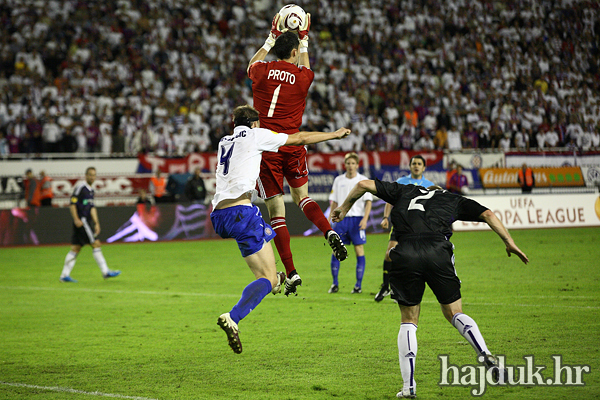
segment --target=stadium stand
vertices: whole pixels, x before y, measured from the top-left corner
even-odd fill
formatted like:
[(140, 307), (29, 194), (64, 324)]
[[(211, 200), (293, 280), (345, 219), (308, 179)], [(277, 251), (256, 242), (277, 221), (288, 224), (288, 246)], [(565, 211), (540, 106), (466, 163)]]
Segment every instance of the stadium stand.
[[(458, 150), (475, 148), (499, 151), (565, 147), (582, 151), (600, 149), (600, 5), (594, 1), (461, 1), (408, 0), (401, 3), (382, 1), (311, 0), (298, 3), (313, 15), (310, 45), (311, 63), (316, 73), (303, 122), (308, 129), (330, 129), (336, 126), (351, 126), (356, 135), (342, 141), (312, 148), (319, 151), (380, 150), (431, 148)], [(0, 157), (31, 156), (43, 153), (89, 153), (132, 156), (141, 152), (167, 156), (214, 150), (219, 138), (229, 130), (229, 115), (234, 106), (251, 101), (250, 85), (246, 73), (247, 62), (265, 38), (272, 15), (284, 3), (268, 1), (152, 1), (128, 0), (97, 2), (16, 0), (0, 3)]]

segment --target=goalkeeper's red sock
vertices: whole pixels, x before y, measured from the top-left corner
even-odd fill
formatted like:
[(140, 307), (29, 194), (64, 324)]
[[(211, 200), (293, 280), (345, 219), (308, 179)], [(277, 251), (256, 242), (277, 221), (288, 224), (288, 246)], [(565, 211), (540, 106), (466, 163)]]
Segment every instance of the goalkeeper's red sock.
[(276, 234), (274, 242), (282, 262), (286, 270), (286, 275), (290, 278), (290, 274), (296, 270), (294, 264), (290, 244), (290, 235), (286, 223), (286, 219), (283, 217), (275, 217), (270, 220), (270, 223)]
[(332, 230), (331, 226), (327, 219), (324, 215), (323, 212), (317, 203), (309, 197), (306, 197), (299, 202), (299, 206), (309, 220), (320, 230), (325, 235), (328, 231)]

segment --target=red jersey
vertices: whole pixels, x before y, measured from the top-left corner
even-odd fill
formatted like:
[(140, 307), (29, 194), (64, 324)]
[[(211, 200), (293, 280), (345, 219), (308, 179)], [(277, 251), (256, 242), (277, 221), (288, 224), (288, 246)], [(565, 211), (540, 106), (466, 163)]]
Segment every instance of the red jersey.
[(286, 61), (257, 61), (250, 66), (248, 74), (252, 82), (254, 108), (259, 112), (261, 128), (265, 128), (277, 132), (289, 134), (297, 133), (302, 123), (302, 117), (305, 109), (308, 90), (314, 79), (314, 72), (310, 69), (303, 66), (299, 67)]

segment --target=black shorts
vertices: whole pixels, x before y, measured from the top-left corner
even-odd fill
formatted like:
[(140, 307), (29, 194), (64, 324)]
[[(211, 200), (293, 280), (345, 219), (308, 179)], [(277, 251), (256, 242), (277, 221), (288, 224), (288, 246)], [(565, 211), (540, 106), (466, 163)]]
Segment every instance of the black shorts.
[(390, 284), (392, 291), (391, 297), (403, 306), (413, 306), (421, 303), (426, 283), (431, 288), (440, 304), (449, 304), (461, 298), (460, 288), (461, 283), (455, 272), (454, 263), (453, 244), (448, 240), (423, 236), (413, 235), (409, 238), (403, 237), (395, 247), (390, 251), (390, 257), (392, 261), (392, 266), (389, 272)]
[(96, 239), (94, 233), (95, 224), (91, 221), (88, 221), (84, 218), (82, 218), (83, 226), (78, 228), (73, 223), (73, 233), (71, 239), (71, 244), (83, 246), (94, 243)]

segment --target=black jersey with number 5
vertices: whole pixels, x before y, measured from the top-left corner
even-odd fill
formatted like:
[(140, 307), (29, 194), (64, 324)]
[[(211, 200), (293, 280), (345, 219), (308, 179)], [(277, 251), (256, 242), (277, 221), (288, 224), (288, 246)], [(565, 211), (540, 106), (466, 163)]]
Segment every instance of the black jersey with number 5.
[(452, 223), (457, 220), (466, 221), (480, 221), (479, 216), (488, 209), (475, 201), (456, 194), (441, 190), (430, 191), (420, 186), (399, 184), (394, 182), (385, 182), (375, 179), (375, 183), (378, 197), (394, 206), (390, 214), (390, 218), (396, 240), (404, 235), (439, 233), (449, 239), (452, 234)]

